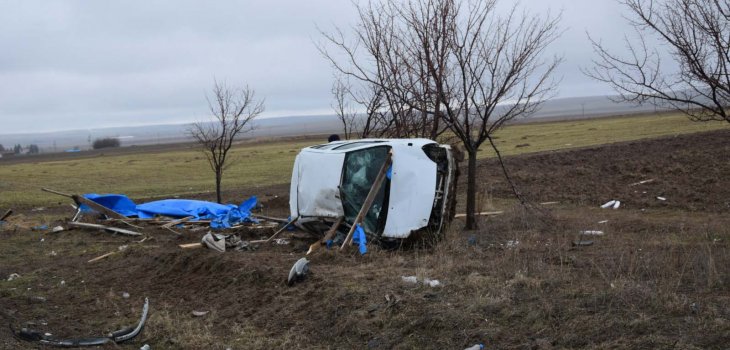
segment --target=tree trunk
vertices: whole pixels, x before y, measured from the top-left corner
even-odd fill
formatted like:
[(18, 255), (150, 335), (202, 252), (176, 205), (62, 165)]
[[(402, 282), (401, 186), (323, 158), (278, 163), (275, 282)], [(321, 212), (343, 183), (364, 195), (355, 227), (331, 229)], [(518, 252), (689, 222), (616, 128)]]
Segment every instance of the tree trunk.
[(465, 229), (469, 230), (473, 230), (477, 228), (477, 225), (475, 215), (475, 211), (476, 186), (477, 150), (468, 150), (468, 162), (467, 185), (466, 219), (466, 225)]
[(216, 193), (217, 203), (222, 204), (221, 191), (221, 190), (222, 170), (218, 170), (217, 172), (216, 170)]

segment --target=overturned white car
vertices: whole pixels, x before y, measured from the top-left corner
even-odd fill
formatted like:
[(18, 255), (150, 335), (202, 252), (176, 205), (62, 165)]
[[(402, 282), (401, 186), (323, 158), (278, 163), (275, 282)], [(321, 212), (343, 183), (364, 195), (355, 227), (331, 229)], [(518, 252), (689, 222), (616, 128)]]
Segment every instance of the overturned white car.
[(384, 181), (362, 221), (362, 226), (367, 235), (373, 238), (403, 239), (408, 237), (414, 232), (424, 230), (438, 234), (452, 214), (455, 179), (455, 164), (450, 147), (427, 139), (363, 139), (359, 140), (331, 142), (302, 149), (296, 158), (291, 180), (290, 199), (291, 218), (298, 218), (298, 225), (310, 231), (323, 232), (338, 218), (343, 217), (346, 225), (351, 226), (361, 209), (387, 157), (391, 154), (392, 164)]

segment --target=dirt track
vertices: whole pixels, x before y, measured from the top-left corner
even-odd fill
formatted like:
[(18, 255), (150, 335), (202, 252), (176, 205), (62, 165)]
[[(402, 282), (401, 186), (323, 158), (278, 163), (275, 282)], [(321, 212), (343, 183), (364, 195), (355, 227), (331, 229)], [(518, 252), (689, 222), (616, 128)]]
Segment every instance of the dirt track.
[[(311, 275), (302, 283), (288, 288), (283, 281), (290, 267), (305, 251), (312, 239), (292, 238), (292, 244), (264, 246), (254, 252), (228, 252), (220, 254), (204, 249), (180, 250), (176, 244), (198, 241), (202, 233), (185, 233), (181, 240), (167, 231), (147, 227), (143, 229), (152, 239), (140, 244), (130, 239), (105, 233), (76, 230), (53, 234), (24, 229), (65, 214), (65, 208), (52, 209), (52, 213), (20, 213), (0, 233), (0, 318), (17, 328), (27, 325), (61, 336), (97, 336), (136, 323), (145, 295), (151, 299), (151, 317), (144, 332), (128, 349), (147, 343), (154, 349), (387, 348), (461, 349), (481, 341), (489, 348), (511, 349), (592, 348), (724, 348), (730, 341), (730, 252), (729, 190), (724, 180), (730, 175), (729, 131), (701, 134), (510, 158), (506, 161), (524, 195), (537, 202), (560, 201), (549, 213), (526, 212), (520, 208), (505, 208), (506, 214), (483, 221), (479, 232), (464, 232), (457, 221), (446, 240), (431, 250), (382, 251), (373, 246), (368, 254), (325, 252), (312, 258)], [(263, 204), (268, 215), (285, 215), (287, 186), (267, 188)], [(494, 163), (485, 162), (483, 180), (495, 198), (511, 197)], [(580, 229), (606, 230), (605, 237), (590, 237), (596, 245), (579, 249), (570, 246)], [(400, 277), (410, 275), (440, 279), (444, 286), (434, 288), (404, 283)], [(0, 329), (0, 348), (23, 349), (32, 345), (14, 340), (6, 326)], [(123, 245), (130, 246), (126, 251), (92, 264), (86, 261)], [(596, 207), (609, 199), (621, 199), (625, 206), (618, 210), (601, 210)], [(211, 311), (204, 317), (191, 316), (192, 310)], [(653, 178), (655, 182), (634, 186), (628, 184)], [(13, 272), (22, 276), (11, 282), (4, 281)]]

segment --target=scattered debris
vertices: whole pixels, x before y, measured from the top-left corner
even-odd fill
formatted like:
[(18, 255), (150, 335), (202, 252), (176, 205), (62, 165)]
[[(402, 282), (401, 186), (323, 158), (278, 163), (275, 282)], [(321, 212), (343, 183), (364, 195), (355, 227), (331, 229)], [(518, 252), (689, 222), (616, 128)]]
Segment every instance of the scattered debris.
[(16, 273), (12, 273), (8, 276), (7, 281), (12, 281), (18, 278), (20, 278), (20, 275)]
[(604, 224), (608, 223), (609, 220), (601, 220), (603, 221), (599, 221), (598, 224)]
[[(423, 285), (427, 285), (431, 287), (437, 287), (442, 285), (440, 281), (427, 278), (425, 278), (421, 281)], [(417, 277), (415, 276), (401, 276), (401, 280), (405, 283), (412, 284), (418, 284), (419, 282)]]
[(280, 245), (288, 245), (290, 243), (289, 240), (282, 238), (278, 239), (276, 239), (274, 240), (275, 244)]
[(508, 248), (513, 248), (519, 245), (520, 243), (520, 241), (518, 240), (509, 240), (505, 243), (505, 247)]
[(59, 225), (60, 226), (56, 226), (52, 228), (52, 232), (55, 233), (60, 232), (65, 230), (64, 227)]
[(49, 252), (49, 256), (57, 256), (57, 251), (56, 253), (53, 249), (50, 254)]
[(305, 278), (308, 272), (309, 268), (309, 261), (305, 258), (300, 258), (292, 267), (288, 275), (287, 284), (290, 285)]
[(648, 180), (644, 180), (627, 185), (630, 186), (630, 187), (639, 185), (649, 183), (655, 181), (654, 179), (646, 179)]
[(11, 328), (11, 330), (18, 339), (31, 342), (36, 342), (42, 345), (60, 347), (73, 347), (96, 346), (112, 343), (121, 343), (134, 338), (141, 332), (148, 316), (149, 308), (149, 300), (145, 297), (145, 301), (140, 319), (136, 327), (129, 327), (112, 333), (107, 336), (102, 337), (66, 339), (54, 337), (51, 333), (42, 332), (24, 328), (17, 332)]
[(661, 196), (657, 196), (656, 199), (661, 201), (665, 201), (667, 200), (666, 198)]
[(122, 292), (121, 294), (122, 298), (127, 299), (131, 296), (130, 295), (128, 292)]
[(604, 235), (604, 232), (599, 230), (585, 230), (578, 232), (582, 235)]
[(61, 280), (60, 282), (60, 286), (65, 286), (66, 284), (65, 280)]
[(139, 349), (142, 350), (151, 350), (151, 349), (150, 345), (146, 344), (145, 344)]
[(211, 311), (199, 311), (193, 310), (192, 313), (193, 316), (198, 317), (202, 317), (208, 314)]

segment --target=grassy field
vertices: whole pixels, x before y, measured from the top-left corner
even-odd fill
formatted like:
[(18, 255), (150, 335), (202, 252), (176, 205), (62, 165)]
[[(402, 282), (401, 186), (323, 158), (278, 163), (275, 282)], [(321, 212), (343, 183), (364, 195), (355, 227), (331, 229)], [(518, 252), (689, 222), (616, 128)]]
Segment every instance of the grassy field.
[[(72, 193), (123, 193), (135, 198), (182, 196), (214, 191), (214, 178), (203, 154), (190, 147), (174, 151), (120, 155), (109, 155), (75, 160), (53, 161), (0, 165), (0, 208), (12, 207), (47, 206), (60, 202), (60, 197), (39, 191), (42, 186)], [(703, 123), (692, 122), (679, 114), (660, 114), (645, 116), (606, 118), (559, 122), (520, 124), (506, 127), (497, 134), (497, 141), (504, 155), (508, 155), (587, 146), (647, 138), (728, 128), (728, 124), (723, 122)], [(226, 172), (223, 181), (224, 190), (261, 187), (288, 182), (294, 158), (300, 148), (311, 145), (317, 142), (299, 140), (240, 145), (232, 150), (232, 159), (236, 160)], [(241, 193), (224, 200), (236, 202), (258, 193)], [(482, 157), (489, 157), (493, 154), (488, 144), (483, 147)]]

